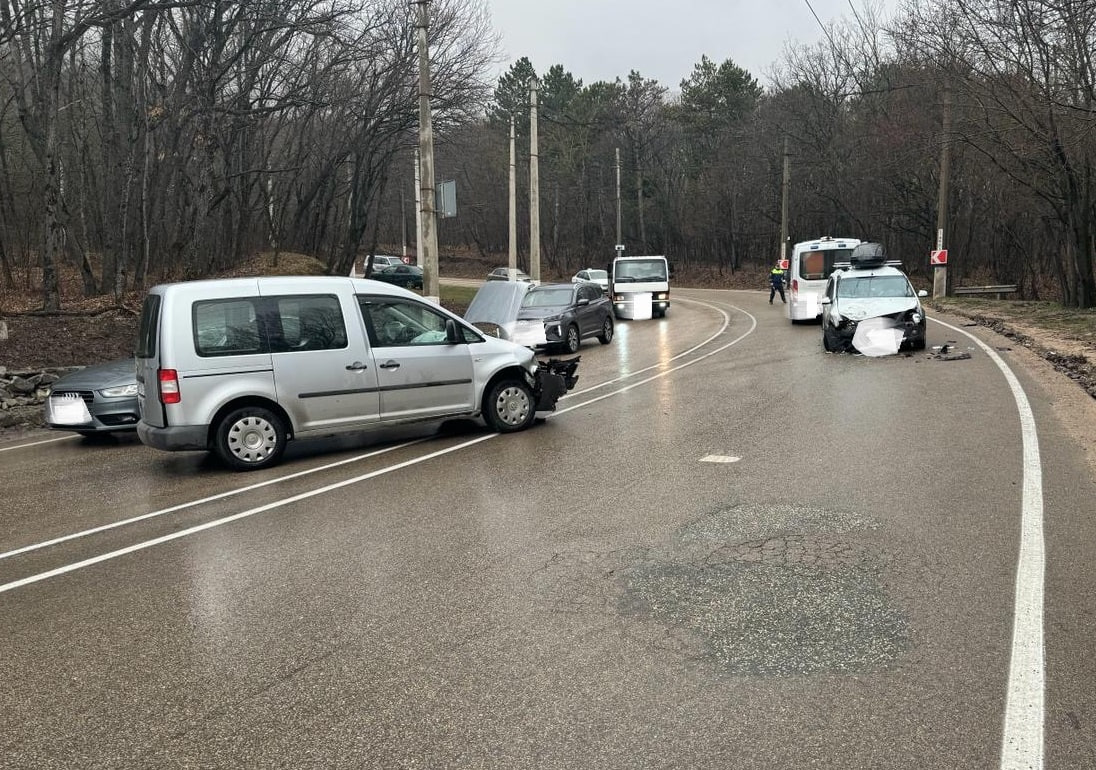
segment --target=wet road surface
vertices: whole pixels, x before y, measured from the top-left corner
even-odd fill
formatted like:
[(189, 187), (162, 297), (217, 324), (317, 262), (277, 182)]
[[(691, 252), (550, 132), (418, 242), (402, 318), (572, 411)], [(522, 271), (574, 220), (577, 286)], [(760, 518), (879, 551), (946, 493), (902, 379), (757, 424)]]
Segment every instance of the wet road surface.
[[(292, 445), (282, 465), (264, 472), (235, 475), (201, 453), (161, 454), (126, 436), (94, 443), (74, 438), (0, 451), (0, 614), (0, 752), (6, 767), (566, 767), (1001, 768), (1010, 674), (1026, 463), (1015, 397), (992, 357), (952, 329), (930, 322), (929, 345), (956, 340), (972, 359), (945, 363), (921, 354), (874, 359), (821, 353), (819, 326), (791, 326), (761, 293), (678, 290), (668, 319), (619, 323), (613, 344), (583, 343), (579, 385), (547, 422), (523, 433), (498, 437), (472, 422)], [(1017, 369), (1039, 432), (1046, 545), (1045, 762), (1052, 767), (1096, 767), (1092, 613), (1093, 476), (1037, 381)]]

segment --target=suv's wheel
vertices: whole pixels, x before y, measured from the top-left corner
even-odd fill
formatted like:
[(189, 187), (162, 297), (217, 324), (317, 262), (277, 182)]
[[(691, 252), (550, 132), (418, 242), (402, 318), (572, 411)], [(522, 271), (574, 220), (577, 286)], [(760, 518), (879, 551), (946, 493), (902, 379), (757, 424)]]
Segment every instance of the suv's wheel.
[(214, 442), (214, 450), (221, 460), (235, 470), (250, 471), (270, 467), (279, 461), (285, 449), (287, 439), (285, 427), (281, 418), (267, 408), (251, 406), (237, 409), (228, 413), (217, 426)]
[(564, 346), (567, 352), (571, 354), (577, 353), (580, 347), (580, 336), (578, 327), (572, 323), (567, 329), (565, 335)]
[(535, 415), (535, 407), (532, 390), (525, 382), (517, 380), (502, 380), (492, 387), (484, 403), (484, 418), (489, 427), (498, 432), (505, 433), (523, 430), (533, 422)]
[(835, 352), (836, 346), (832, 343), (830, 333), (827, 327), (823, 324), (822, 343), (823, 347), (826, 352)]
[(614, 325), (611, 317), (607, 316), (603, 322), (602, 331), (598, 338), (599, 342), (604, 345), (610, 344), (614, 335)]

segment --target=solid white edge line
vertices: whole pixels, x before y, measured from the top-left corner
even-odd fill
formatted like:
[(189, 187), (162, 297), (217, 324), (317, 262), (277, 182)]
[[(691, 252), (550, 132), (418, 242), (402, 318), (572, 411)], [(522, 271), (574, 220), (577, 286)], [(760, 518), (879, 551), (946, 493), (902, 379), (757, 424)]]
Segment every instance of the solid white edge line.
[(78, 435), (64, 436), (36, 441), (12, 446), (0, 447), (0, 452), (8, 451), (27, 448), (44, 444), (53, 443), (66, 440), (70, 440), (78, 437)]
[[(491, 433), (456, 445), (300, 494), (147, 541), (142, 542), (48, 571), (0, 585), (0, 594), (122, 556), (271, 510), (398, 470), (495, 438), (503, 434)], [(735, 308), (752, 319), (750, 329), (730, 342), (715, 349), (702, 356), (620, 389), (571, 406), (554, 414), (564, 413), (597, 402), (617, 393), (622, 393), (705, 359), (734, 345), (753, 332), (757, 325), (756, 318), (742, 309)], [(712, 335), (708, 341), (717, 338), (729, 325), (729, 318), (723, 310), (709, 305), (718, 311), (724, 319), (719, 331)], [(118, 524), (129, 523), (155, 514), (147, 514)], [(344, 464), (360, 458), (351, 458), (327, 467)], [(283, 479), (259, 483), (256, 487), (270, 484)], [(214, 499), (235, 493), (225, 493), (208, 499)], [(305, 471), (295, 475), (305, 475), (312, 471)], [(116, 525), (106, 525), (105, 530)]]
[(1001, 370), (1010, 388), (1018, 409), (1021, 427), (1023, 480), (1022, 487), (1021, 534), (1015, 584), (1014, 620), (1006, 706), (1004, 718), (1000, 770), (1040, 770), (1044, 764), (1045, 685), (1044, 612), (1045, 554), (1041, 461), (1035, 422), (1029, 401), (1016, 376), (1000, 356), (988, 345), (964, 330), (933, 318), (934, 322), (966, 336), (975, 342)]

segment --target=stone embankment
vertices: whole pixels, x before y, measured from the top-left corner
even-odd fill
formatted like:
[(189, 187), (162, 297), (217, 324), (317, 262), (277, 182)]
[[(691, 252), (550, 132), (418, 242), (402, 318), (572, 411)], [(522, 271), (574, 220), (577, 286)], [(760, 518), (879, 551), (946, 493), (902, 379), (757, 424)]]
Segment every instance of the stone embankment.
[(31, 427), (42, 426), (44, 422), (44, 406), (51, 384), (64, 375), (83, 367), (63, 367), (40, 369), (10, 369), (0, 365), (0, 428), (22, 426)]

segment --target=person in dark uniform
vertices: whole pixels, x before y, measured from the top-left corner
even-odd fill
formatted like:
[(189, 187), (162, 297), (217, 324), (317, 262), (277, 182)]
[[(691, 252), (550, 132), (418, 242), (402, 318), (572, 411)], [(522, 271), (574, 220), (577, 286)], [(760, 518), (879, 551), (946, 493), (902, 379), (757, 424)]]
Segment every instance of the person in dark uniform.
[(770, 273), (770, 292), (769, 303), (772, 304), (776, 293), (778, 292), (783, 303), (786, 303), (784, 287), (785, 277), (785, 271), (781, 268), (778, 262), (772, 269)]

